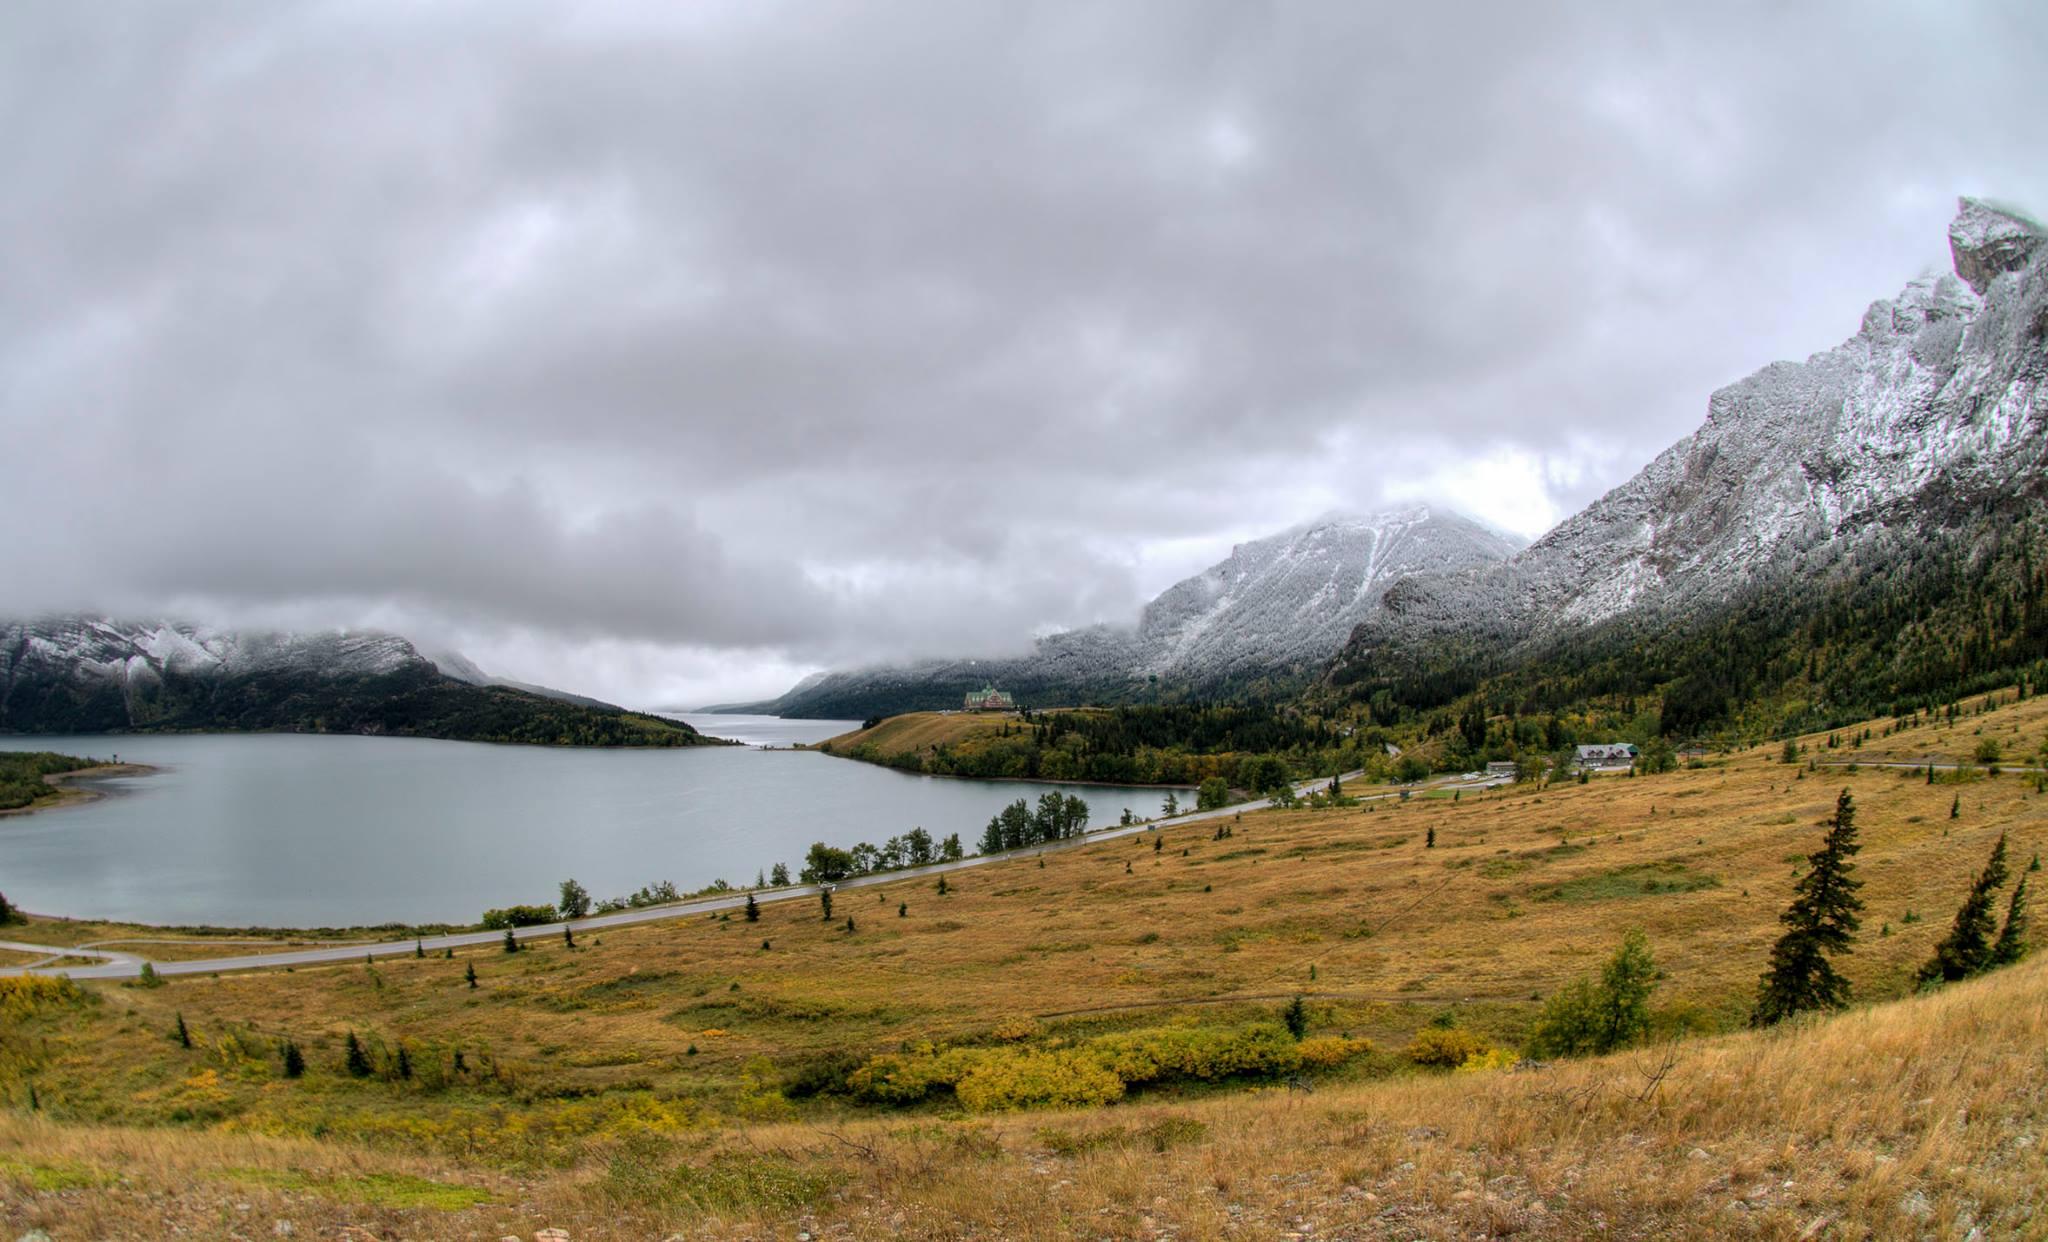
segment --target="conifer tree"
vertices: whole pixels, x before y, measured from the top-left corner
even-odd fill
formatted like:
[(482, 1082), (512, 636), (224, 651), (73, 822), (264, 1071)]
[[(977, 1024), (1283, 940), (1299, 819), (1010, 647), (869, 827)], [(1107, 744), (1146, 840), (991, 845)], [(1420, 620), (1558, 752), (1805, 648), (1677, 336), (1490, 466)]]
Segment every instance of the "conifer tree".
[(189, 1031), (180, 1011), (176, 1016), (176, 1022), (174, 1038), (181, 1048), (189, 1049), (193, 1046)]
[(822, 911), (822, 921), (830, 921), (833, 916), (833, 896), (830, 888), (822, 888), (819, 893)]
[(413, 1067), (406, 1047), (401, 1043), (397, 1049), (396, 1066), (397, 1076), (402, 1080), (410, 1080), (413, 1075)]
[(907, 901), (899, 901), (898, 914), (899, 918), (907, 918)]
[(354, 1032), (350, 1031), (347, 1036), (345, 1062), (346, 1071), (353, 1077), (362, 1078), (371, 1075), (372, 1069), (366, 1053)]
[(1305, 1037), (1308, 1027), (1309, 1017), (1303, 996), (1296, 994), (1282, 1012), (1282, 1021), (1291, 1036), (1298, 1041)]
[(1843, 1008), (1850, 996), (1850, 983), (1835, 971), (1829, 957), (1850, 952), (1863, 903), (1854, 895), (1862, 883), (1852, 877), (1854, 855), (1861, 850), (1854, 823), (1855, 811), (1850, 791), (1842, 790), (1821, 849), (1808, 857), (1809, 869), (1796, 884), (1794, 899), (1779, 919), (1786, 929), (1773, 947), (1751, 1018), (1753, 1025), (1769, 1025), (1806, 1010)]
[(14, 909), (2, 893), (0, 895), (0, 924), (5, 924), (14, 921)]
[(478, 978), (473, 962), (466, 963), (465, 977), (469, 988), (474, 989), (478, 987)]
[(1993, 968), (2011, 965), (2023, 959), (2031, 949), (2028, 942), (2029, 922), (2027, 907), (2028, 878), (2023, 872), (2016, 886), (2009, 902), (2006, 918), (1998, 939), (1992, 948), (1988, 965)]
[(564, 923), (563, 930), (564, 947), (571, 949), (575, 948), (575, 943), (572, 927)]
[(857, 930), (854, 917), (850, 915), (845, 922), (845, 932), (852, 933)]
[(775, 887), (785, 887), (789, 885), (789, 872), (786, 864), (778, 862), (771, 867), (770, 874), (770, 884)]
[(948, 884), (945, 876), (941, 875), (937, 881), (936, 892), (942, 896), (948, 893)]
[(425, 955), (422, 941), (416, 939), (415, 950), (415, 955), (416, 959), (424, 959)]
[(1433, 849), (1436, 843), (1436, 830), (1433, 825), (1427, 828), (1425, 847)]
[(744, 912), (745, 922), (758, 922), (760, 917), (759, 905), (751, 891), (746, 897)]
[(508, 927), (504, 932), (503, 945), (503, 952), (510, 954), (520, 950), (512, 928)]
[(1981, 973), (1990, 966), (1995, 922), (1993, 898), (2008, 876), (2006, 861), (2007, 842), (2005, 835), (2001, 834), (1985, 867), (1979, 874), (1955, 917), (1949, 934), (1937, 947), (1934, 955), (1917, 973), (1915, 981), (1922, 985), (1957, 981)]
[(296, 1079), (303, 1075), (305, 1068), (303, 1054), (293, 1041), (287, 1040), (284, 1045), (282, 1056), (283, 1062), (283, 1076), (288, 1079)]

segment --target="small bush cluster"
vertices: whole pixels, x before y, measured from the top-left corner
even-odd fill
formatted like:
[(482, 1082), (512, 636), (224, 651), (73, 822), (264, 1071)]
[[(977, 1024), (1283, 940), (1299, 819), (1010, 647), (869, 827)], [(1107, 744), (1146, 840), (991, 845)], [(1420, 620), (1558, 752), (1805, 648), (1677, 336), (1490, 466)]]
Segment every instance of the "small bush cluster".
[(1415, 1064), (1433, 1068), (1456, 1069), (1474, 1057), (1487, 1055), (1491, 1050), (1484, 1040), (1468, 1031), (1455, 1027), (1428, 1027), (1417, 1033), (1406, 1049), (1406, 1054)]
[(1070, 1047), (1058, 1045), (936, 1048), (930, 1044), (871, 1058), (845, 1078), (850, 1094), (870, 1102), (897, 1105), (913, 1104), (949, 1090), (970, 1111), (994, 1111), (1043, 1106), (1094, 1106), (1120, 1099), (1130, 1087), (1176, 1081), (1214, 1081), (1236, 1077), (1276, 1077), (1308, 1068), (1329, 1069), (1371, 1050), (1369, 1041), (1322, 1035), (1297, 1042), (1280, 1023), (1265, 1022), (1232, 1028), (1171, 1026), (1101, 1035)]

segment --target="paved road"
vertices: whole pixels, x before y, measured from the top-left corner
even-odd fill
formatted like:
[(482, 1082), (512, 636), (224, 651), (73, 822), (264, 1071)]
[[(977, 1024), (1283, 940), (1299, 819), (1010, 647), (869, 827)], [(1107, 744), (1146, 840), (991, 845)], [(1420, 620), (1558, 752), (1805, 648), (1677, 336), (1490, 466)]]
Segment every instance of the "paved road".
[[(503, 943), (504, 931), (481, 931), (341, 946), (152, 963), (156, 974), (165, 977), (338, 963), (497, 945)], [(1014, 858), (1074, 848), (1151, 831), (1211, 821), (1269, 807), (1271, 799), (1259, 799), (1215, 810), (1194, 812), (1147, 823), (1105, 828), (1080, 837), (995, 855), (977, 855), (953, 861), (850, 878), (833, 885), (835, 891), (853, 890), (956, 872)], [(579, 934), (623, 926), (739, 910), (745, 906), (746, 890), (512, 930), (516, 941), (561, 939), (565, 925)], [(57, 967), (39, 964), (0, 970), (0, 975), (30, 973), (62, 975), (77, 979), (122, 979), (140, 976), (144, 959), (132, 954), (60, 946), (0, 944), (16, 951), (49, 953), (46, 963), (60, 956), (92, 956), (102, 959), (98, 965)], [(759, 904), (817, 898), (819, 885), (801, 884), (781, 888), (752, 890)], [(1327, 788), (1327, 778), (1298, 784), (1296, 793), (1304, 795)], [(1455, 778), (1435, 784), (1484, 789), (1499, 781), (1463, 782)], [(1397, 791), (1369, 796), (1368, 801), (1398, 797)], [(1362, 771), (1342, 774), (1345, 780), (1361, 778)]]

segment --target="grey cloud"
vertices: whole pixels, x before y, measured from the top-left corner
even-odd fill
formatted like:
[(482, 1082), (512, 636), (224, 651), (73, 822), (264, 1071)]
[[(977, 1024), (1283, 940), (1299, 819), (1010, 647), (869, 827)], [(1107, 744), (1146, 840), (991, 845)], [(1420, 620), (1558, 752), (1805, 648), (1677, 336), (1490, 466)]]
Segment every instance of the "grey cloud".
[(1505, 445), (1537, 464), (1524, 512), (1568, 513), (1697, 423), (1711, 387), (1848, 336), (1866, 304), (1933, 262), (1957, 191), (2048, 205), (2038, 146), (2048, 19), (2031, 6), (1436, 6), (853, 4), (558, 7), (494, 2), (430, 7), (363, 4), (34, 6), (0, 17), (0, 421), (15, 462), (0, 502), (17, 609), (101, 602), (402, 620), (502, 650), (526, 678), (567, 673), (629, 698), (660, 650), (707, 687), (827, 660), (1015, 649), (1037, 628), (1127, 615), (1170, 574), (1163, 552), (1410, 492), (1431, 464)]

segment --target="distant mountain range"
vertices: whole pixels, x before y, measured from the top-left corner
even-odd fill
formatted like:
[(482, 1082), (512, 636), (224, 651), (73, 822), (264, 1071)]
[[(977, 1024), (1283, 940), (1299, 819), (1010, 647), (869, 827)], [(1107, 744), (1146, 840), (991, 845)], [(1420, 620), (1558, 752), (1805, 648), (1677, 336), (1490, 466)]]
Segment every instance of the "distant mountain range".
[(1235, 548), (1226, 560), (1168, 589), (1145, 607), (1134, 626), (1093, 626), (1047, 636), (1028, 654), (1012, 658), (939, 660), (814, 675), (773, 701), (712, 709), (801, 717), (852, 718), (958, 706), (965, 692), (993, 683), (1029, 705), (1132, 701), (1163, 697), (1268, 697), (1297, 691), (1319, 676), (1355, 625), (1374, 611), (1388, 586), (1410, 574), (1499, 563), (1521, 544), (1466, 517), (1418, 506), (1369, 515), (1335, 514)]
[(1774, 700), (1775, 724), (1809, 723), (1938, 693), (2048, 657), (2048, 616), (2037, 606), (2048, 571), (2042, 504), (2048, 456), (2048, 253), (2041, 226), (2015, 210), (1964, 198), (1949, 233), (1953, 272), (1915, 279), (1897, 297), (1872, 304), (1853, 338), (1802, 363), (1777, 362), (1711, 395), (1705, 424), (1626, 482), (1510, 559), (1403, 580), (1358, 624), (1334, 666), (1328, 684), (1352, 700), (1378, 704), (1377, 715), (1433, 708), (1479, 690), (1491, 710), (1551, 710), (1591, 695), (1661, 695), (1669, 733), (1712, 725)]
[(223, 631), (166, 621), (128, 622), (93, 616), (67, 616), (0, 625), (0, 733), (81, 733), (237, 730), (391, 734), (483, 741), (608, 746), (680, 746), (707, 741), (687, 725), (553, 690), (493, 679), (457, 654), (429, 658), (404, 638), (386, 634), (329, 632), (309, 634)]

